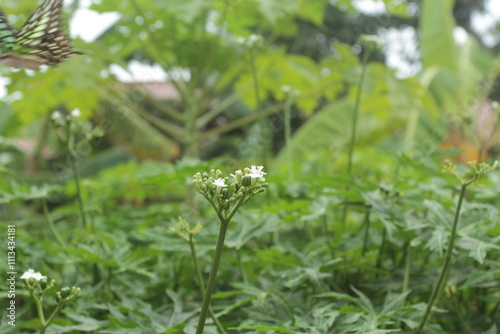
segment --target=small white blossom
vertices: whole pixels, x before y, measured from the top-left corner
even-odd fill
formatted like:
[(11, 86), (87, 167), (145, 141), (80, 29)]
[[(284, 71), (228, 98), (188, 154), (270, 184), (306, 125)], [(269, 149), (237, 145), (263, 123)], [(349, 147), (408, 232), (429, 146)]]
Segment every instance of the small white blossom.
[(64, 119), (63, 118), (63, 115), (58, 111), (54, 111), (51, 116), (51, 119), (55, 121), (60, 120)]
[(248, 174), (247, 175), (252, 178), (252, 185), (254, 185), (258, 180), (265, 181), (265, 179), (263, 176), (268, 174), (262, 171), (264, 167), (262, 166), (258, 166), (252, 165), (250, 169), (250, 173)]
[(28, 279), (32, 278), (37, 281), (39, 281), (43, 279), (46, 279), (46, 276), (43, 276), (40, 272), (36, 272), (32, 269), (27, 270), (29, 271), (24, 272), (20, 278), (23, 279)]
[(214, 184), (217, 188), (216, 193), (219, 195), (222, 189), (223, 188), (228, 186), (225, 184), (225, 180), (223, 178), (219, 178), (213, 181)]
[(70, 114), (71, 114), (72, 117), (77, 118), (81, 116), (81, 113), (79, 109), (77, 108), (76, 108), (72, 110)]

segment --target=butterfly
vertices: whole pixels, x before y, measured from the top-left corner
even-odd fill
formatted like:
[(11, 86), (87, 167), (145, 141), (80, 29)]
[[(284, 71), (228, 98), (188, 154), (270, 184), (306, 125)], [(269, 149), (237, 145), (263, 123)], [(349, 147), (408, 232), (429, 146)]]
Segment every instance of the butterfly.
[(61, 11), (64, 0), (46, 0), (43, 4), (34, 11), (19, 31), (10, 26), (2, 10), (0, 8), (0, 62), (8, 66), (16, 68), (26, 68), (36, 70), (40, 69), (41, 65), (53, 66), (61, 62), (73, 54), (83, 54), (80, 52), (74, 51), (70, 43), (69, 37), (63, 31), (61, 21)]

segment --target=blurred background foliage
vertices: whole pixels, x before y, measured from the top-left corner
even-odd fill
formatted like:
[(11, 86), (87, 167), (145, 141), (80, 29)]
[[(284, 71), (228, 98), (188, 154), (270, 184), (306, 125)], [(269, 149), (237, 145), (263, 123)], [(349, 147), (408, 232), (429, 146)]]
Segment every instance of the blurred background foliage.
[[(362, 51), (356, 41), (360, 34), (372, 34), (389, 29), (415, 28), (419, 50), (407, 55), (416, 74), (403, 78), (385, 65), (386, 49), (371, 55), (363, 94), (362, 115), (358, 132), (360, 149), (388, 145), (400, 153), (412, 154), (421, 142), (432, 137), (433, 147), (425, 150), (455, 147), (464, 151), (462, 161), (477, 159), (480, 151), (498, 153), (498, 136), (485, 143), (487, 134), (492, 132), (497, 116), (492, 114), (488, 98), (495, 96), (498, 65), (495, 46), (486, 48), (471, 24), (471, 16), (484, 10), (484, 1), (408, 1), (384, 0), (386, 11), (371, 15), (358, 11), (354, 1), (237, 1), (145, 1), (96, 2), (90, 8), (100, 13), (119, 12), (119, 20), (93, 42), (74, 41), (76, 48), (85, 52), (83, 56), (73, 57), (56, 68), (38, 72), (12, 71), (5, 67), (0, 70), (8, 82), (0, 126), (2, 137), (16, 138), (6, 159), (19, 170), (26, 169), (32, 174), (50, 169), (50, 163), (58, 159), (58, 151), (47, 119), (53, 111), (80, 109), (83, 117), (104, 130), (104, 138), (85, 153), (81, 168), (88, 167), (87, 175), (130, 158), (172, 161), (183, 156), (207, 158), (227, 154), (245, 159), (259, 159), (259, 153), (278, 157), (284, 146), (283, 106), (287, 97), (282, 88), (287, 85), (301, 93), (293, 102), (292, 127), (298, 133), (290, 144), (297, 161), (313, 161), (323, 154), (341, 155), (345, 145), (360, 73), (359, 56)], [(169, 79), (165, 81), (120, 83), (109, 67), (114, 64), (126, 69), (131, 61), (160, 66)], [(6, 1), (2, 6), (15, 26), (24, 21), (34, 6), (30, 1)], [(452, 35), (458, 24), (468, 33), (465, 43), (458, 44)], [(250, 46), (241, 40), (255, 34), (263, 38), (258, 45)], [(271, 131), (262, 130), (256, 125), (258, 118), (272, 124)], [(275, 168), (285, 168), (278, 158)], [(76, 9), (76, 1), (68, 9)]]
[[(58, 275), (63, 284), (79, 283), (94, 300), (66, 313), (71, 320), (60, 320), (58, 327), (80, 324), (72, 330), (91, 332), (107, 321), (107, 328), (132, 328), (129, 333), (150, 333), (141, 326), (175, 327), (196, 313), (194, 273), (187, 264), (188, 246), (165, 230), (178, 215), (193, 214), (194, 220), (211, 221), (205, 204), (192, 201), (192, 191), (186, 186), (194, 173), (222, 166), (230, 172), (250, 164), (264, 164), (270, 176), (272, 200), (263, 196), (256, 208), (242, 215), (228, 237), (229, 254), (243, 256), (248, 282), (234, 273), (239, 263), (232, 256), (221, 270), (224, 279), (218, 312), (231, 327), (249, 323), (251, 319), (288, 321), (290, 310), (300, 309), (305, 320), (291, 325), (304, 327), (304, 333), (318, 333), (310, 328), (328, 327), (338, 314), (329, 313), (333, 302), (306, 297), (332, 290), (345, 291), (366, 279), (365, 287), (384, 304), (385, 293), (401, 283), (404, 262), (415, 242), (423, 257), (416, 260), (411, 311), (421, 311), (435, 275), (445, 231), (420, 233), (420, 229), (452, 212), (454, 188), (446, 177), (433, 178), (440, 173), (435, 163), (450, 157), (459, 162), (497, 159), (500, 153), (499, 90), (497, 75), (500, 67), (498, 29), (492, 25), (493, 43), (472, 24), (472, 18), (486, 11), (486, 0), (376, 0), (385, 10), (371, 13), (360, 10), (355, 0), (94, 0), (89, 8), (99, 13), (118, 13), (119, 19), (93, 41), (74, 40), (75, 49), (84, 52), (57, 66), (37, 72), (0, 68), (7, 90), (0, 107), (0, 218), (29, 233), (19, 235), (19, 263)], [(498, 251), (498, 174), (491, 174), (486, 189), (471, 191), (471, 198), (481, 202), (470, 210), (482, 211), (480, 220), (471, 213), (467, 233), (479, 233), (486, 243), (465, 241), (459, 263), (476, 276), (453, 278), (471, 289), (450, 302), (456, 312), (439, 315), (439, 324), (457, 334), (457, 314), (471, 312), (471, 329), (488, 330), (498, 318), (498, 296), (487, 290), (497, 283), (500, 264), (478, 248)], [(383, 35), (392, 31), (414, 31), (412, 37), (400, 39), (408, 45), (408, 52), (400, 55), (411, 70), (403, 72), (387, 65), (392, 51), (386, 45), (370, 55), (363, 87), (359, 87), (364, 51), (357, 41), (361, 34)], [(56, 110), (66, 113), (79, 108), (84, 129), (98, 128), (103, 135), (88, 141), (77, 137), (75, 161), (59, 138), (49, 116)], [(40, 2), (29, 0), (3, 0), (2, 8), (14, 26), (19, 27)], [(116, 67), (129, 71), (131, 64), (152, 65), (166, 73), (166, 80), (120, 80)], [(354, 180), (344, 174), (356, 95), (361, 88), (362, 93), (354, 159)], [(82, 179), (81, 188), (86, 213), (92, 224), (81, 229), (71, 166), (75, 165)], [(217, 227), (206, 225), (208, 232), (199, 238), (199, 252), (206, 273)], [(59, 246), (43, 224), (44, 202), (68, 245)], [(354, 208), (346, 225), (339, 224), (338, 210), (347, 198)], [(367, 249), (359, 252), (368, 224), (372, 212), (373, 232)], [(477, 294), (482, 297), (472, 309), (459, 309)], [(65, 19), (77, 10), (78, 2), (67, 3)], [(290, 110), (291, 140), (286, 140), (287, 106)], [(406, 308), (397, 321), (416, 321)], [(330, 243), (328, 230), (336, 237), (333, 249), (324, 246)], [(340, 325), (343, 334), (353, 329), (348, 321)], [(459, 44), (455, 37), (457, 28), (466, 34)], [(343, 304), (345, 315), (356, 307)], [(299, 94), (287, 95), (285, 86)], [(307, 313), (314, 304), (317, 313)]]

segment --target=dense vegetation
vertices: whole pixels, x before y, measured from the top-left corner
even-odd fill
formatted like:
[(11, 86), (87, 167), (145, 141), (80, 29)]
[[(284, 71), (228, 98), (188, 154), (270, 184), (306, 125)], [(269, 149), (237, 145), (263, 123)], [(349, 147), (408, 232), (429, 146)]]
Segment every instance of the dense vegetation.
[[(254, 0), (119, 0), (95, 2), (90, 8), (100, 13), (117, 12), (121, 18), (93, 42), (73, 41), (82, 56), (74, 56), (58, 66), (35, 72), (0, 68), (8, 89), (0, 108), (0, 217), (2, 224), (2, 273), (17, 271), (16, 297), (11, 298), (8, 285), (1, 285), (2, 303), (0, 333), (313, 333), (471, 333), (496, 334), (500, 327), (500, 174), (495, 164), (500, 152), (500, 108), (495, 101), (500, 58), (477, 36), (463, 10), (482, 10), (482, 1), (425, 0), (411, 1), (383, 0), (386, 10), (378, 16), (358, 12), (352, 0)], [(411, 55), (416, 74), (403, 78), (384, 63), (388, 55), (372, 35), (387, 29), (417, 27), (418, 51)], [(158, 66), (168, 75), (168, 81), (120, 83), (112, 69), (138, 62)], [(2, 8), (17, 27), (39, 3), (27, 0), (2, 2)], [(469, 36), (463, 44), (457, 43), (452, 31), (459, 23)], [(16, 252), (14, 269), (7, 267), (8, 250)], [(16, 308), (14, 328), (7, 307), (14, 299)], [(218, 274), (213, 270), (219, 256)]]

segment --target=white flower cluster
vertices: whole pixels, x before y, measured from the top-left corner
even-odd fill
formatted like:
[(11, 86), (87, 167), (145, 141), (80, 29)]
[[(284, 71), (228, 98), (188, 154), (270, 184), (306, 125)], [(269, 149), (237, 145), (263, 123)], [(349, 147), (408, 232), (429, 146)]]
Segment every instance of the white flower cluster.
[(23, 279), (28, 280), (32, 278), (33, 279), (37, 281), (39, 281), (43, 279), (46, 279), (47, 277), (42, 275), (40, 272), (35, 272), (33, 269), (29, 269), (29, 270), (23, 273), (20, 278)]

